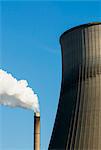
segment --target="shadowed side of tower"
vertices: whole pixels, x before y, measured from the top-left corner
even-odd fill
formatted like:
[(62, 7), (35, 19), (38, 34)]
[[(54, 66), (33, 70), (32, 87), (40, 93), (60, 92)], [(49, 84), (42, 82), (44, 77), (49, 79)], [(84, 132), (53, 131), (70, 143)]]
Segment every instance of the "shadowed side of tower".
[(101, 149), (101, 140), (100, 142), (101, 136), (101, 93), (100, 95), (101, 87), (101, 23), (90, 23), (73, 28), (67, 31), (61, 36), (60, 40), (62, 52), (62, 80), (60, 96), (57, 113), (53, 130), (49, 146), (49, 150), (85, 150), (90, 150), (94, 149), (99, 150)]

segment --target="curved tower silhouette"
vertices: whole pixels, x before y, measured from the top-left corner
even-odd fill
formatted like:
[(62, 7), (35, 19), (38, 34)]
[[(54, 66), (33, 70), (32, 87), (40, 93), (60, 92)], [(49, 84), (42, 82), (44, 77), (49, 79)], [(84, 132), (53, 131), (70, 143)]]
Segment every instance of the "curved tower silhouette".
[(60, 96), (55, 122), (50, 142), (49, 146), (49, 150), (101, 150), (101, 22), (99, 23), (91, 23), (78, 26), (71, 29), (62, 34), (60, 38), (60, 42), (62, 51), (62, 80)]

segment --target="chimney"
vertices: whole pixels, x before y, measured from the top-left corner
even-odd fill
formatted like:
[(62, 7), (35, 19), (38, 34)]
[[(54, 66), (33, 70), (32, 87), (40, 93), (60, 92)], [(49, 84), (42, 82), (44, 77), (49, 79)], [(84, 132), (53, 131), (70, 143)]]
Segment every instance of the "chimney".
[(40, 150), (40, 113), (38, 112), (36, 113), (34, 113), (34, 150)]

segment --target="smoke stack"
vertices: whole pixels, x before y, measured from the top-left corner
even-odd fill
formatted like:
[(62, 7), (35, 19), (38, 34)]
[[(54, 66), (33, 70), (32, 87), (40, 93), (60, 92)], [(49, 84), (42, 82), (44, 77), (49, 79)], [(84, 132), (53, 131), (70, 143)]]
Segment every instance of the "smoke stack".
[(38, 112), (36, 113), (34, 113), (34, 150), (40, 150), (40, 113)]

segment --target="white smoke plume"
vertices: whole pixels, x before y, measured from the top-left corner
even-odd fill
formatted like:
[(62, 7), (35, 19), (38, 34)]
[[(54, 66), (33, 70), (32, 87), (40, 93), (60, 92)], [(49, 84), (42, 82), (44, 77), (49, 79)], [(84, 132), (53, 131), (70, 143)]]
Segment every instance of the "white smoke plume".
[(35, 95), (33, 91), (29, 86), (28, 88), (28, 84), (26, 80), (18, 80), (15, 78), (10, 74), (5, 71), (4, 72), (1, 68), (0, 70), (0, 104), (3, 105), (4, 105), (12, 107), (21, 107), (34, 110), (34, 112), (39, 112), (39, 107), (38, 98), (36, 94)]

